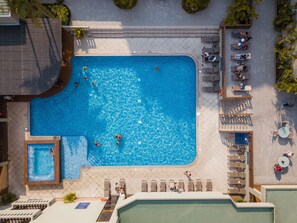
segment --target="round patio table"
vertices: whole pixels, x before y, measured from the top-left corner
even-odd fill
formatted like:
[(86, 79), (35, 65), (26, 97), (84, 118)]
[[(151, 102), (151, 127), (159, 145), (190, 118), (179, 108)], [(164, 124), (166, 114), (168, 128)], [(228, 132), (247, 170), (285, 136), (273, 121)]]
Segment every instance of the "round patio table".
[(278, 130), (278, 135), (282, 138), (288, 138), (288, 137), (290, 133), (290, 131), (288, 127), (282, 126), (284, 127), (280, 127)]
[(285, 168), (289, 166), (290, 161), (288, 157), (282, 156), (278, 159), (278, 163), (281, 167)]

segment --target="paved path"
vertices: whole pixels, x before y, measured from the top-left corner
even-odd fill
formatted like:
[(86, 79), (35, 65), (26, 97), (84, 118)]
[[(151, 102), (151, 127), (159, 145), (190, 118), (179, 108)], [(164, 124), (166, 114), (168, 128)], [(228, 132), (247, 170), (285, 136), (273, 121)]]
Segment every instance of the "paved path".
[[(252, 55), (252, 75), (251, 84), (253, 87), (252, 96), (254, 132), (254, 176), (255, 184), (293, 184), (297, 182), (297, 168), (295, 164), (297, 163), (297, 156), (293, 156), (291, 165), (288, 169), (287, 173), (275, 176), (272, 166), (276, 163), (281, 154), (290, 150), (297, 152), (295, 142), (297, 142), (295, 123), (297, 123), (297, 118), (296, 107), (289, 109), (282, 109), (282, 103), (285, 99), (291, 101), (293, 97), (296, 105), (297, 100), (296, 96), (289, 95), (284, 93), (277, 93), (273, 86), (275, 82), (275, 59), (274, 46), (276, 34), (272, 24), (276, 9), (275, 4), (272, 4), (270, 0), (263, 0), (257, 7), (258, 14), (260, 15), (258, 20), (254, 21), (253, 26), (251, 31), (253, 36), (251, 51)], [(270, 129), (277, 129), (278, 123), (283, 120), (288, 120), (293, 128), (293, 132), (295, 133), (295, 137), (293, 141), (286, 139), (277, 139), (274, 143), (270, 134)]]
[(189, 14), (184, 11), (181, 6), (181, 1), (163, 0), (152, 0), (138, 1), (136, 7), (130, 10), (124, 10), (120, 9), (114, 5), (113, 1), (109, 0), (90, 0), (82, 2), (81, 0), (65, 0), (65, 4), (71, 9), (72, 21), (74, 25), (103, 26), (218, 26), (225, 15), (226, 9), (231, 0), (212, 0), (208, 8), (195, 14)]

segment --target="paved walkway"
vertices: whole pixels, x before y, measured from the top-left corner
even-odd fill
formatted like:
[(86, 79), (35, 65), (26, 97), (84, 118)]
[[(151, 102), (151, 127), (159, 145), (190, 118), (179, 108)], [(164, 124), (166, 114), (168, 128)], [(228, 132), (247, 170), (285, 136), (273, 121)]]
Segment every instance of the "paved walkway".
[(136, 7), (130, 10), (124, 10), (120, 9), (114, 5), (113, 1), (107, 0), (89, 0), (83, 3), (79, 0), (65, 0), (64, 2), (71, 9), (72, 23), (74, 25), (85, 25), (94, 27), (99, 26), (175, 26), (218, 26), (225, 15), (227, 7), (232, 0), (214, 0), (210, 1), (209, 7), (201, 12), (194, 14), (189, 14), (184, 11), (181, 6), (181, 1), (163, 0), (152, 0), (138, 1)]
[[(260, 15), (258, 20), (254, 21), (251, 32), (253, 37), (251, 50), (252, 56), (252, 75), (251, 84), (253, 87), (252, 95), (254, 134), (254, 180), (255, 184), (296, 184), (297, 180), (297, 168), (295, 164), (297, 163), (297, 156), (293, 156), (291, 165), (286, 173), (281, 175), (275, 175), (272, 167), (277, 161), (281, 154), (290, 150), (297, 154), (296, 145), (297, 139), (296, 134), (297, 112), (296, 107), (288, 109), (282, 109), (282, 102), (286, 100), (290, 102), (292, 98), (296, 106), (297, 100), (296, 96), (283, 93), (277, 93), (273, 86), (275, 82), (275, 52), (274, 54), (275, 32), (272, 24), (277, 5), (271, 4), (271, 0), (263, 0), (257, 7), (258, 14)], [(274, 143), (270, 134), (270, 129), (277, 129), (278, 123), (285, 120), (289, 121), (295, 135), (294, 140), (282, 139), (278, 138)]]
[[(222, 143), (218, 130), (218, 108), (219, 102), (217, 94), (210, 94), (201, 92), (201, 77), (197, 73), (197, 112), (199, 112), (197, 126), (197, 134), (199, 150), (197, 159), (193, 164), (188, 166), (156, 167), (86, 167), (82, 169), (80, 180), (64, 180), (62, 184), (58, 186), (46, 186), (24, 187), (23, 158), (23, 148), (25, 120), (28, 112), (26, 103), (9, 103), (9, 136), (9, 155), (11, 160), (10, 175), (10, 189), (20, 195), (25, 195), (31, 197), (60, 197), (71, 191), (76, 191), (80, 197), (95, 197), (103, 195), (103, 183), (105, 178), (109, 178), (112, 183), (113, 194), (114, 192), (114, 184), (122, 177), (126, 179), (128, 193), (134, 193), (140, 191), (142, 179), (150, 180), (155, 179), (159, 183), (161, 179), (165, 179), (167, 182), (171, 179), (178, 180), (183, 179), (187, 186), (187, 177), (183, 174), (186, 169), (192, 171), (193, 179), (201, 178), (204, 184), (205, 191), (206, 179), (210, 178), (213, 181), (214, 191), (227, 192), (227, 151), (226, 146)], [(96, 47), (89, 47), (88, 38), (76, 45), (76, 53), (83, 55), (87, 53), (91, 55), (131, 55), (135, 51), (136, 55), (143, 54), (147, 55), (158, 54), (187, 54), (193, 56), (197, 62), (197, 68), (199, 71), (201, 62), (198, 58), (202, 49), (202, 45), (199, 38), (179, 38), (159, 39), (134, 38), (132, 39), (96, 39), (95, 42)]]

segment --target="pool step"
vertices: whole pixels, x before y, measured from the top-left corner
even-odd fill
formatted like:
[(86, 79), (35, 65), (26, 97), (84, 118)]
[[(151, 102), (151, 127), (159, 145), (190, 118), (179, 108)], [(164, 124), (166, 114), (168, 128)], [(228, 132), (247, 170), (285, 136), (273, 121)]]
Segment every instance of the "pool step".
[(252, 130), (253, 123), (252, 122), (251, 118), (251, 114), (220, 114), (219, 117), (219, 131), (224, 132), (248, 132)]
[(251, 114), (253, 109), (251, 101), (251, 99), (241, 99), (243, 100), (237, 99), (239, 100), (221, 100), (220, 105), (220, 114)]
[(180, 37), (187, 38), (194, 38), (206, 36), (217, 36), (219, 33), (219, 27), (162, 27), (122, 27), (118, 28), (98, 28), (90, 29), (88, 33), (88, 38), (182, 38)]

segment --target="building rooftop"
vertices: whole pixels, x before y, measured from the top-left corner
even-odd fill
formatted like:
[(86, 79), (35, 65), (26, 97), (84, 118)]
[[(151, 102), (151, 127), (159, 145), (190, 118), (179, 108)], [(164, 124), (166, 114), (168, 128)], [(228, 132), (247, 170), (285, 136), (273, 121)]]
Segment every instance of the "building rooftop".
[(40, 21), (40, 26), (38, 27), (33, 24), (31, 20), (27, 20), (26, 22), (21, 22), (19, 26), (2, 26), (0, 30), (0, 84), (0, 95), (37, 95), (46, 91), (55, 84), (59, 76), (60, 70), (62, 46), (61, 33), (61, 24), (60, 20), (54, 19), (44, 19)]

